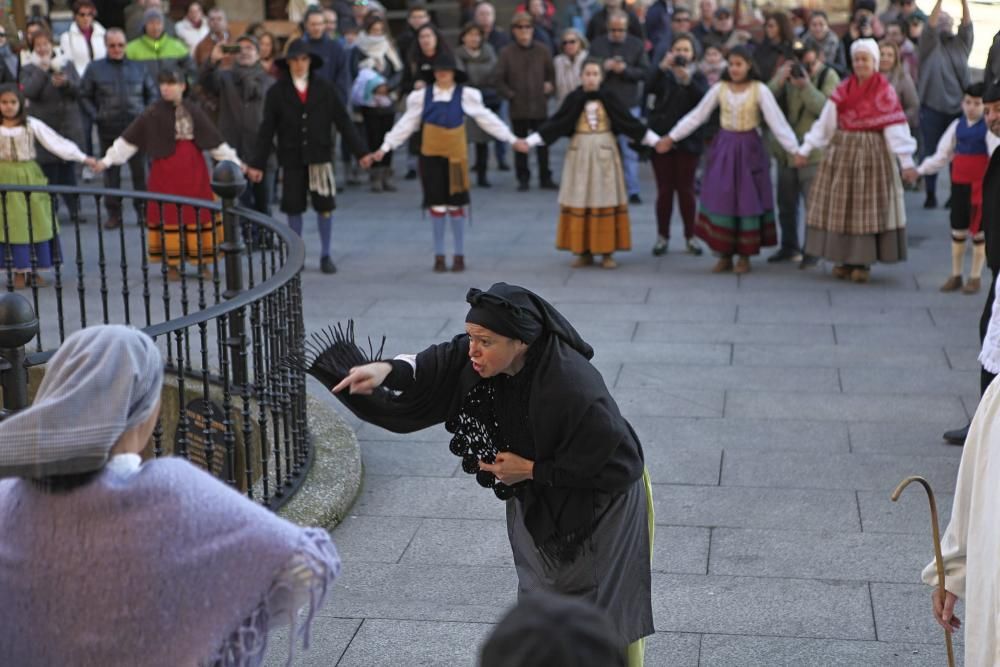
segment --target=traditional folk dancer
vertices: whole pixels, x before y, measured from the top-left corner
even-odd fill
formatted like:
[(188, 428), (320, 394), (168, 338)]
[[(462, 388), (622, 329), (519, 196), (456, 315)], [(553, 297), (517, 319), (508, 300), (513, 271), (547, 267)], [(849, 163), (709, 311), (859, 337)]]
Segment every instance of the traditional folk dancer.
[[(228, 160), (246, 168), (234, 149), (226, 143), (216, 127), (199, 106), (184, 98), (188, 86), (181, 71), (169, 69), (161, 72), (158, 77), (161, 99), (149, 106), (114, 142), (99, 163), (99, 170), (126, 163), (140, 150), (152, 160), (148, 184), (148, 192), (207, 200), (213, 200), (209, 174), (202, 151), (208, 151), (214, 160)], [(212, 264), (215, 259), (217, 241), (221, 239), (221, 223), (208, 208), (197, 210), (189, 205), (160, 204), (149, 200), (146, 207), (146, 221), (148, 229), (147, 251), (151, 259), (162, 259), (168, 263), (168, 275), (173, 279), (179, 276), (177, 267), (184, 261), (199, 265)], [(181, 239), (181, 226), (185, 235)]]
[[(294, 526), (178, 456), (142, 462), (159, 416), (165, 364), (153, 340), (133, 327), (97, 325), (72, 333), (53, 354), (32, 405), (0, 423), (0, 641), (4, 665), (142, 665), (146, 667), (175, 667), (179, 665), (257, 665), (262, 662), (270, 629), (292, 623), (289, 651), (304, 637), (340, 569), (340, 559), (325, 529)], [(300, 606), (305, 608), (304, 623), (296, 624)]]
[(310, 199), (315, 210), (321, 242), (320, 269), (324, 274), (334, 274), (337, 269), (331, 257), (332, 229), (332, 213), (335, 208), (336, 186), (332, 162), (334, 150), (331, 128), (335, 127), (363, 168), (368, 168), (372, 164), (364, 143), (335, 87), (314, 72), (322, 67), (322, 59), (310, 53), (307, 44), (301, 39), (291, 43), (285, 57), (275, 62), (284, 75), (268, 90), (254, 157), (247, 173), (252, 182), (261, 182), (277, 137), (278, 164), (282, 171), (282, 189), (280, 209), (286, 214), (289, 226), (301, 237), (303, 229), (303, 216)]
[[(992, 151), (983, 180), (982, 195), (981, 226), (985, 239), (986, 262), (991, 274), (990, 286), (979, 323), (979, 337), (984, 346), (988, 336), (996, 337), (990, 348), (1000, 350), (1000, 326), (989, 327), (994, 314), (1000, 317), (995, 304), (996, 283), (1000, 268), (1000, 151)], [(1000, 81), (988, 85), (983, 95), (986, 122), (991, 134), (1000, 136)], [(996, 363), (987, 364), (981, 355), (980, 396), (984, 395), (1000, 367), (1000, 357)], [(969, 430), (969, 424), (963, 427), (948, 430), (942, 436), (948, 444), (963, 445)]]
[[(965, 665), (987, 667), (1000, 664), (1000, 628), (997, 611), (1000, 606), (1000, 561), (996, 558), (1000, 548), (1000, 527), (997, 522), (997, 508), (1000, 503), (1000, 466), (997, 458), (1000, 453), (1000, 384), (994, 382), (983, 395), (970, 426), (958, 472), (950, 521), (941, 539), (941, 547), (945, 576), (945, 596), (941, 597), (935, 561), (931, 561), (922, 572), (923, 582), (933, 587), (932, 607), (935, 620), (949, 633), (964, 628)], [(1000, 332), (984, 343), (983, 351), (992, 372), (1000, 371), (1000, 348), (997, 343)], [(953, 612), (958, 598), (965, 601), (965, 623)], [(993, 321), (989, 324), (993, 332), (1000, 322)], [(998, 307), (994, 304), (995, 321)]]
[(525, 140), (524, 153), (537, 146), (550, 145), (563, 136), (573, 137), (564, 164), (558, 201), (560, 207), (556, 243), (558, 249), (572, 251), (577, 257), (573, 263), (574, 268), (593, 265), (595, 255), (602, 255), (601, 267), (608, 269), (616, 268), (617, 264), (613, 257), (613, 252), (631, 249), (630, 223), (622, 160), (618, 150), (617, 135), (624, 134), (634, 141), (653, 147), (661, 138), (631, 115), (627, 107), (614, 95), (600, 89), (603, 73), (601, 62), (594, 61), (584, 64), (581, 74), (582, 85), (568, 95), (558, 110)]
[[(712, 272), (748, 273), (751, 269), (750, 257), (760, 253), (761, 247), (777, 245), (773, 190), (769, 174), (770, 166), (769, 156), (758, 129), (763, 120), (785, 150), (793, 154), (799, 149), (796, 137), (770, 90), (756, 75), (748, 49), (736, 47), (730, 51), (727, 69), (722, 81), (712, 86), (695, 108), (681, 119), (664, 140), (667, 151), (711, 119), (713, 110), (719, 108), (721, 129), (711, 145), (701, 186), (701, 202), (695, 233), (720, 256)], [(738, 256), (734, 266), (733, 255)]]
[[(952, 189), (950, 213), (952, 244), (952, 270), (950, 276), (940, 289), (943, 293), (960, 290), (966, 294), (977, 294), (981, 288), (981, 277), (986, 258), (985, 237), (981, 227), (983, 193), (982, 186), (991, 153), (1000, 142), (1000, 138), (988, 131), (983, 112), (984, 85), (976, 82), (966, 90), (962, 102), (963, 115), (949, 125), (938, 144), (935, 154), (925, 159), (916, 170), (919, 175), (937, 173), (950, 162)], [(962, 276), (966, 242), (971, 236), (973, 257), (969, 278), (964, 285)]]
[[(76, 144), (57, 133), (39, 119), (27, 115), (23, 93), (16, 84), (5, 84), (0, 87), (0, 183), (22, 186), (43, 186), (49, 184), (36, 161), (36, 143), (63, 160), (83, 163), (92, 169), (97, 169), (97, 162), (83, 153)], [(22, 289), (29, 284), (29, 274), (34, 270), (51, 268), (60, 254), (58, 220), (53, 216), (51, 198), (43, 193), (26, 194), (9, 192), (0, 201), (0, 262), (12, 269), (15, 289)], [(35, 272), (33, 279), (36, 286), (44, 285), (45, 281)]]
[(864, 38), (851, 43), (853, 74), (840, 84), (826, 103), (818, 119), (804, 138), (795, 163), (798, 168), (806, 166), (810, 151), (826, 148), (811, 190), (807, 208), (805, 254), (835, 261), (832, 273), (836, 278), (861, 283), (870, 280), (870, 266), (877, 261), (890, 263), (906, 260), (905, 211), (899, 165), (907, 179), (915, 179), (916, 173), (912, 156), (916, 149), (916, 142), (910, 134), (906, 116), (892, 86), (878, 70), (880, 51), (875, 40)]
[(353, 331), (319, 352), (307, 370), (326, 384), (359, 418), (396, 432), (411, 432), (442, 423), (452, 434), (451, 451), (462, 458), (463, 469), (506, 502), (508, 532), (519, 582), (519, 595), (544, 590), (576, 596), (605, 610), (614, 625), (619, 649), (633, 667), (643, 664), (643, 638), (653, 633), (650, 562), (653, 525), (651, 494), (641, 444), (590, 361), (594, 351), (558, 311), (536, 294), (522, 288), (498, 282), (487, 291), (469, 290), (465, 333), (413, 356), (403, 355), (389, 362), (369, 360), (353, 343)]
[(382, 145), (370, 158), (378, 163), (389, 151), (397, 149), (419, 130), (422, 134), (419, 163), (419, 172), (423, 193), (422, 207), (429, 210), (432, 219), (435, 257), (433, 268), (435, 272), (446, 272), (445, 253), (445, 219), (450, 216), (454, 247), (452, 271), (464, 271), (464, 227), (466, 219), (464, 207), (470, 203), (469, 192), (468, 148), (464, 121), (469, 115), (480, 128), (495, 138), (523, 148), (523, 139), (517, 139), (506, 125), (491, 111), (484, 106), (481, 93), (476, 89), (462, 85), (466, 79), (465, 73), (458, 69), (453, 55), (443, 51), (435, 59), (424, 88), (412, 91), (407, 97), (406, 110), (387, 134)]

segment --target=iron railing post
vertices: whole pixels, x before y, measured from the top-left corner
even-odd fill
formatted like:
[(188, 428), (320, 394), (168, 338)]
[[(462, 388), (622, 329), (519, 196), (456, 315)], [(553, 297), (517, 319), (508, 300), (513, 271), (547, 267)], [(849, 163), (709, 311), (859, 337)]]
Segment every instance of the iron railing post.
[[(221, 198), (223, 230), (223, 243), (219, 246), (224, 255), (226, 288), (223, 297), (228, 300), (235, 297), (244, 291), (244, 283), (242, 254), (246, 248), (242, 240), (242, 229), (233, 210), (237, 199), (246, 188), (246, 181), (238, 165), (230, 161), (222, 161), (213, 170), (211, 186), (215, 194)], [(233, 383), (238, 386), (244, 386), (248, 381), (246, 328), (243, 309), (239, 309), (231, 316), (229, 336), (225, 344), (230, 349)]]
[(38, 332), (38, 320), (32, 307), (28, 300), (19, 294), (10, 292), (0, 295), (0, 385), (3, 391), (3, 410), (1, 418), (28, 407), (27, 370), (25, 366), (25, 351), (24, 346), (32, 340)]

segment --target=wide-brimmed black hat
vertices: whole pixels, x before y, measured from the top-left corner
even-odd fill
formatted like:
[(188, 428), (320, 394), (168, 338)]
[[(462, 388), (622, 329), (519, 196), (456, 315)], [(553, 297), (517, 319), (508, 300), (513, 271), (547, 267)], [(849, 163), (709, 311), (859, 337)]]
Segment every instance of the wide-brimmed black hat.
[(321, 57), (309, 51), (307, 44), (301, 39), (295, 39), (288, 47), (284, 56), (276, 59), (275, 63), (284, 68), (288, 68), (287, 59), (309, 54), (311, 60), (310, 69), (312, 70), (320, 68), (324, 63)]
[(459, 84), (466, 82), (468, 78), (466, 72), (458, 66), (457, 61), (451, 53), (447, 52), (442, 52), (437, 54), (433, 61), (430, 63), (429, 67), (421, 68), (421, 74), (426, 81), (430, 83), (434, 82), (434, 72), (441, 70), (450, 70), (454, 71), (455, 82)]

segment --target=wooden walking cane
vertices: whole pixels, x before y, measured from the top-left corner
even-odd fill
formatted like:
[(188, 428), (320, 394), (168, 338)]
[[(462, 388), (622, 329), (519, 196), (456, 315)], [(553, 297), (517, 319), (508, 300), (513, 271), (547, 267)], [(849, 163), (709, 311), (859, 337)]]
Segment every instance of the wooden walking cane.
[[(941, 550), (937, 508), (934, 493), (928, 481), (920, 476), (912, 476), (902, 480), (891, 495), (892, 502), (896, 502), (905, 488), (912, 482), (919, 482), (924, 488), (927, 494), (930, 508), (935, 559), (938, 581), (938, 587), (942, 602), (946, 599), (944, 562)], [(951, 632), (945, 629), (946, 647), (949, 667), (955, 667), (955, 663)]]

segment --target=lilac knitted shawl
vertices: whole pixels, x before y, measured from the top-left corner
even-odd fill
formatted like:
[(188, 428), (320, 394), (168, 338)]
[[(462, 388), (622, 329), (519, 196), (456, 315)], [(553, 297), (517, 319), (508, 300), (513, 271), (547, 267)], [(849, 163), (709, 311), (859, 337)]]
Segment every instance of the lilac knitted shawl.
[[(0, 657), (8, 665), (133, 665), (173, 667), (203, 665), (243, 666), (263, 663), (268, 628), (281, 621), (293, 623), (292, 637), (308, 645), (308, 626), (339, 571), (340, 561), (326, 530), (300, 528), (256, 505), (201, 470), (180, 459), (156, 459), (127, 474), (117, 469), (113, 460), (94, 481), (67, 493), (51, 495), (27, 480), (0, 479)], [(295, 610), (308, 602), (305, 621), (295, 629)]]

